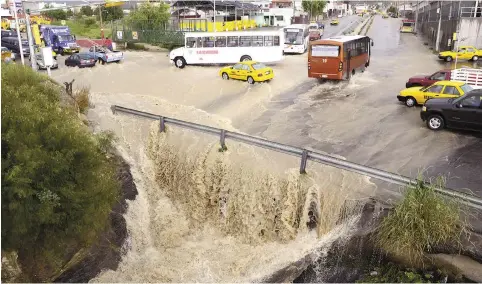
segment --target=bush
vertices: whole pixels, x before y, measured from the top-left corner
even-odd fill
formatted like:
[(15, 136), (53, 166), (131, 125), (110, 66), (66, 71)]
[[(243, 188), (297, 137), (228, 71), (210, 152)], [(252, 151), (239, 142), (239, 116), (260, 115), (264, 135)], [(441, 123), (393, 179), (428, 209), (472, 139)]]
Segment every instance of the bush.
[(92, 17), (90, 17), (85, 19), (84, 20), (84, 24), (87, 28), (88, 27), (92, 26), (96, 24), (96, 19)]
[(138, 50), (146, 51), (149, 49), (143, 44), (139, 43), (127, 42), (127, 49)]
[(82, 88), (76, 91), (74, 97), (80, 112), (85, 114), (88, 109), (90, 105), (89, 101), (90, 89), (87, 87), (82, 87)]
[[(433, 186), (427, 186), (420, 182), (414, 187), (409, 187), (406, 191), (403, 199), (388, 216), (383, 219), (378, 229), (376, 236), (376, 244), (386, 252), (394, 256), (402, 257), (414, 264), (419, 265), (424, 263), (424, 252), (431, 252), (434, 246), (441, 245), (450, 242), (455, 242), (460, 243), (460, 237), (466, 230), (466, 222), (462, 219), (461, 212), (461, 207), (457, 200), (451, 199), (446, 199), (436, 193)], [(441, 186), (442, 182), (436, 183)]]
[(63, 265), (68, 259), (65, 253), (78, 247), (90, 245), (105, 227), (111, 208), (119, 193), (119, 186), (114, 168), (99, 145), (106, 143), (90, 133), (86, 127), (81, 125), (73, 112), (60, 107), (59, 98), (61, 89), (56, 85), (51, 83), (48, 78), (20, 65), (3, 64), (1, 72), (2, 78), (2, 192), (2, 251), (18, 251), (24, 272), (30, 275), (33, 282), (40, 281)]

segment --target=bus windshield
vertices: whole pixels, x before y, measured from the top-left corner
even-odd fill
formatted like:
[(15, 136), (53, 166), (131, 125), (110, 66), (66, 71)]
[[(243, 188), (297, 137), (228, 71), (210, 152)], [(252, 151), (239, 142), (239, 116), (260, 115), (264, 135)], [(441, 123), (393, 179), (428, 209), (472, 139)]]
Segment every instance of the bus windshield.
[(311, 48), (311, 56), (314, 57), (338, 57), (340, 52), (340, 48), (339, 46), (331, 45), (312, 45)]
[(415, 24), (410, 22), (406, 22), (402, 24), (404, 25), (402, 26), (407, 27), (411, 27)]
[(285, 44), (303, 44), (304, 42), (303, 35), (303, 31), (299, 29), (286, 29), (285, 32)]

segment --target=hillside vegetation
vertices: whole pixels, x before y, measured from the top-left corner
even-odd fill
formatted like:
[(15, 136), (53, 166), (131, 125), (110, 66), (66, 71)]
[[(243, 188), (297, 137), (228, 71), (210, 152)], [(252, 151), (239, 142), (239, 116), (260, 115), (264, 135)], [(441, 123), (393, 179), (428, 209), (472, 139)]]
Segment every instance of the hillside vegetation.
[(105, 135), (93, 135), (86, 126), (81, 123), (75, 111), (68, 107), (61, 106), (60, 99), (61, 89), (47, 77), (33, 71), (29, 68), (14, 64), (3, 64), (1, 72), (2, 80), (2, 128), (1, 132), (2, 152), (2, 219), (2, 252), (18, 252), (20, 265), (22, 270), (22, 279), (15, 280), (32, 282), (49, 281), (60, 268), (80, 249), (93, 243), (106, 227), (109, 213), (119, 194), (119, 184), (115, 177), (116, 169), (107, 157)]

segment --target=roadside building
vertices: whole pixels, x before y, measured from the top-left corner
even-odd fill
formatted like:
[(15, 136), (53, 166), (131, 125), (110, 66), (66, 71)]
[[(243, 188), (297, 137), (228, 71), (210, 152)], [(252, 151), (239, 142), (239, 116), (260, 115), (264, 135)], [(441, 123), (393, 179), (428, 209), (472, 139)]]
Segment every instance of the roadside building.
[[(482, 48), (482, 1), (420, 1), (411, 6), (417, 20), (417, 32), (421, 34), (425, 39), (427, 43), (437, 51), (453, 50), (455, 44), (453, 37), (454, 33), (458, 31), (458, 45), (470, 45), (478, 48)], [(418, 16), (415, 14), (418, 10)], [(439, 21), (440, 23), (440, 31), (439, 28)]]

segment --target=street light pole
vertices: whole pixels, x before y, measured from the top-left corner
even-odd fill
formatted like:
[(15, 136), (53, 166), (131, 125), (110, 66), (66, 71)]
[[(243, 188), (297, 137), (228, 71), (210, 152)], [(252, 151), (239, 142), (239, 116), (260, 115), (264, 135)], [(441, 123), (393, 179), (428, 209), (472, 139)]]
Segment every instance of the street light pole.
[(215, 33), (216, 31), (216, 0), (213, 0), (214, 5), (213, 6), (213, 17), (214, 27), (213, 29)]
[(30, 52), (30, 61), (32, 69), (37, 70), (37, 63), (35, 53), (33, 40), (33, 36), (30, 24), (30, 18), (29, 14), (25, 13), (26, 23), (27, 33), (29, 46)]
[(435, 48), (437, 52), (439, 51), (440, 39), (441, 24), (442, 16), (442, 10), (441, 1), (438, 1), (439, 10), (438, 8), (439, 16), (438, 29), (437, 33), (436, 42), (436, 44)]
[(14, 14), (16, 25), (17, 38), (18, 38), (20, 54), (21, 58), (22, 65), (25, 65), (25, 61), (23, 51), (23, 47), (19, 28), (19, 23), (18, 19), (16, 3), (15, 0), (11, 0), (13, 1), (13, 6)]

